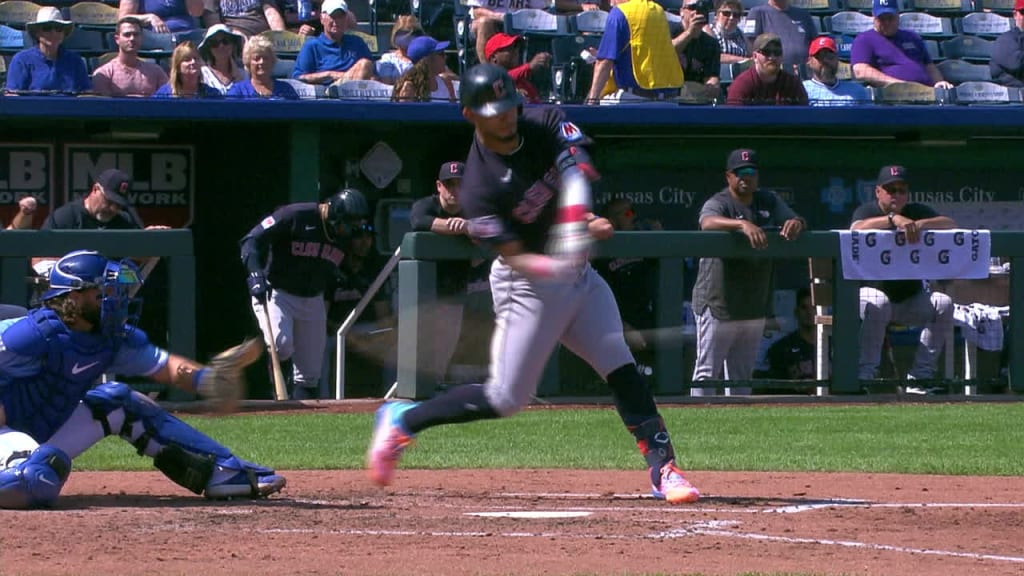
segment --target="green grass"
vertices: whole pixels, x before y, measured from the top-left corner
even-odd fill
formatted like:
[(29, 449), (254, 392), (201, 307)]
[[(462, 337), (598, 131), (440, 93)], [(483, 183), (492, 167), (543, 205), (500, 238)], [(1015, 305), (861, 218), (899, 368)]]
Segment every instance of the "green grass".
[[(1018, 476), (1023, 474), (1024, 403), (994, 404), (897, 404), (876, 406), (712, 407), (663, 408), (682, 466), (692, 470), (836, 471)], [(643, 463), (612, 407), (607, 409), (526, 411), (512, 418), (431, 429), (423, 433), (418, 444), (403, 457), (402, 468), (540, 468), (635, 469)], [(361, 469), (371, 429), (371, 414), (289, 414), (241, 415), (219, 418), (184, 416), (185, 420), (233, 449), (238, 455), (278, 469)], [(110, 437), (74, 461), (76, 470), (151, 470), (150, 460), (138, 457), (127, 443)]]

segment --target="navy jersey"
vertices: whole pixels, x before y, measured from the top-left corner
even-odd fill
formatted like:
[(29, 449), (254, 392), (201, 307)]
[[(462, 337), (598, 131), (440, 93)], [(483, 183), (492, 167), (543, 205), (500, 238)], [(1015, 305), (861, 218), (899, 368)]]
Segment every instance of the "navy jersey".
[[(923, 283), (919, 280), (888, 280), (876, 282), (865, 282), (861, 285), (876, 288), (885, 293), (892, 302), (902, 302), (914, 296), (923, 291)], [(910, 202), (905, 205), (901, 211), (901, 215), (916, 221), (935, 217), (939, 215), (931, 206), (922, 203)], [(854, 222), (887, 215), (879, 205), (877, 201), (869, 201), (859, 206), (854, 212), (851, 221)]]
[(582, 145), (590, 143), (580, 129), (565, 119), (558, 108), (538, 107), (526, 109), (519, 118), (518, 131), (521, 138), (520, 146), (511, 154), (505, 155), (489, 150), (475, 138), (465, 164), (465, 171), (460, 192), (460, 203), (468, 220), (472, 236), (490, 247), (517, 240), (522, 242), (526, 252), (543, 253), (549, 229), (555, 222), (560, 178), (554, 162), (560, 152), (572, 145)]
[[(329, 306), (328, 318), (329, 324), (334, 326), (332, 332), (345, 321), (350, 313), (367, 292), (372, 284), (383, 268), (385, 263), (375, 252), (371, 253), (357, 270), (353, 269), (349, 260), (342, 265), (337, 276), (332, 282), (327, 299)], [(375, 308), (371, 302), (364, 310), (358, 319), (359, 322), (369, 322), (378, 320)], [(386, 282), (373, 298), (373, 302), (389, 301), (391, 297), (391, 286)]]
[(606, 281), (614, 294), (622, 319), (636, 329), (649, 329), (655, 327), (654, 301), (655, 297), (654, 291), (657, 284), (657, 260), (637, 257), (619, 257), (607, 259), (600, 259), (593, 262), (593, 267)]
[(310, 202), (290, 204), (280, 207), (251, 230), (242, 240), (242, 259), (249, 272), (264, 272), (272, 288), (302, 297), (310, 297), (323, 294), (338, 273), (338, 269), (344, 257), (341, 239), (334, 235), (328, 236), (325, 225), (320, 215), (319, 203)]
[[(469, 261), (439, 261), (437, 265), (437, 290), (439, 296), (447, 296), (464, 293), (466, 289), (470, 267)], [(435, 194), (429, 197), (422, 198), (416, 201), (411, 208), (410, 215), (410, 221), (414, 231), (430, 231), (433, 223), (436, 218), (464, 217), (461, 205), (459, 212), (452, 214), (445, 211), (441, 205), (439, 197)]]
[(120, 210), (116, 216), (108, 222), (102, 222), (93, 217), (84, 206), (84, 198), (79, 198), (61, 206), (50, 213), (41, 226), (43, 230), (53, 229), (60, 230), (136, 230), (144, 228), (135, 211), (129, 208)]

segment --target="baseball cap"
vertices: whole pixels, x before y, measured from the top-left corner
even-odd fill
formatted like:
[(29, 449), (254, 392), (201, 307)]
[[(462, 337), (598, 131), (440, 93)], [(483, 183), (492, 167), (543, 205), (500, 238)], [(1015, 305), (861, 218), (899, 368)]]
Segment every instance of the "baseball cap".
[(782, 44), (781, 39), (777, 34), (771, 33), (761, 33), (755, 40), (753, 48), (754, 52), (759, 52), (767, 46), (773, 43), (778, 44), (781, 49)]
[(814, 39), (809, 46), (808, 52), (810, 56), (814, 56), (820, 51), (824, 49), (830, 50), (835, 53), (838, 53), (837, 45), (834, 39), (828, 36), (821, 36)]
[(889, 165), (881, 168), (879, 172), (876, 184), (879, 186), (883, 186), (890, 183), (898, 181), (906, 181), (907, 174), (904, 166), (898, 165)]
[(431, 54), (440, 52), (449, 46), (450, 42), (446, 41), (439, 41), (429, 36), (419, 36), (410, 41), (406, 52), (410, 60), (414, 63), (418, 62)]
[(734, 150), (729, 154), (726, 167), (728, 171), (734, 171), (741, 168), (758, 168), (758, 156), (756, 151), (744, 148)]
[(897, 14), (899, 11), (897, 7), (897, 0), (873, 0), (872, 11), (873, 16), (877, 17), (884, 14)]
[(1024, 9), (1024, 0), (1016, 0), (1014, 6), (1014, 10), (1019, 10)]
[(339, 10), (348, 13), (348, 8), (347, 3), (343, 0), (324, 0), (324, 1), (321, 7), (321, 13), (330, 15)]
[(131, 186), (131, 178), (125, 173), (117, 169), (108, 169), (98, 175), (95, 182), (102, 187), (105, 195), (110, 201), (122, 207), (126, 207), (130, 206), (127, 194)]
[(462, 162), (454, 161), (446, 162), (441, 165), (438, 176), (438, 180), (443, 181), (454, 179), (462, 179), (464, 172), (464, 165)]
[(485, 47), (485, 58), (488, 59), (496, 52), (512, 46), (523, 38), (517, 35), (512, 35), (501, 32), (498, 32), (489, 38)]

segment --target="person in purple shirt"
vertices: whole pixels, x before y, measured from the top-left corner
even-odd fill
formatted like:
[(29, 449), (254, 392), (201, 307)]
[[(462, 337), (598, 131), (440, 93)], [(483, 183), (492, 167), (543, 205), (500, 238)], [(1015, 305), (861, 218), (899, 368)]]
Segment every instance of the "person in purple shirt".
[(857, 80), (879, 87), (898, 82), (914, 82), (939, 88), (952, 88), (952, 84), (944, 80), (941, 73), (932, 61), (921, 37), (912, 31), (899, 29), (897, 0), (873, 0), (874, 29), (859, 33), (854, 40), (851, 52), (851, 62), (854, 76)]
[(196, 19), (203, 14), (203, 0), (120, 0), (118, 7), (118, 19), (128, 16), (134, 16), (149, 26), (154, 32), (161, 33), (188, 31), (197, 28)]
[(15, 54), (8, 67), (6, 90), (9, 94), (24, 91), (52, 91), (70, 93), (79, 93), (91, 90), (91, 82), (83, 58), (77, 53), (61, 46), (73, 29), (72, 22), (62, 19), (59, 9), (47, 6), (40, 8), (35, 21), (26, 25), (27, 31), (36, 45)]
[(362, 39), (345, 33), (352, 24), (348, 16), (348, 8), (345, 0), (325, 0), (321, 9), (321, 21), (325, 31), (320, 36), (307, 40), (303, 45), (297, 58), (292, 77), (311, 84), (327, 84), (342, 80), (371, 79), (375, 73), (375, 65), (369, 48)]
[(264, 36), (253, 36), (246, 43), (242, 53), (243, 65), (249, 74), (248, 78), (233, 85), (225, 95), (229, 98), (255, 98), (298, 99), (299, 97), (294, 87), (285, 81), (274, 79), (272, 73), (274, 65), (277, 59), (272, 42)]

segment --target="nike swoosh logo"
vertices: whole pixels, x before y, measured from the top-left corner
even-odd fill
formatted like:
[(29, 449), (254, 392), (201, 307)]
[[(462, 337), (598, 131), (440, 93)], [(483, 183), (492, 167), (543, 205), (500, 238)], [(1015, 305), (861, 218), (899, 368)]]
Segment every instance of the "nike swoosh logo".
[(56, 487), (57, 485), (53, 482), (40, 473), (36, 478), (38, 481), (46, 484), (52, 486)]
[(512, 170), (508, 169), (505, 175), (499, 179), (501, 182), (506, 184), (511, 182), (512, 176)]
[(95, 361), (83, 366), (79, 366), (76, 362), (72, 369), (72, 375), (77, 375), (99, 364), (99, 361)]
[(316, 229), (316, 226), (305, 226), (305, 230), (308, 231), (310, 231)]

